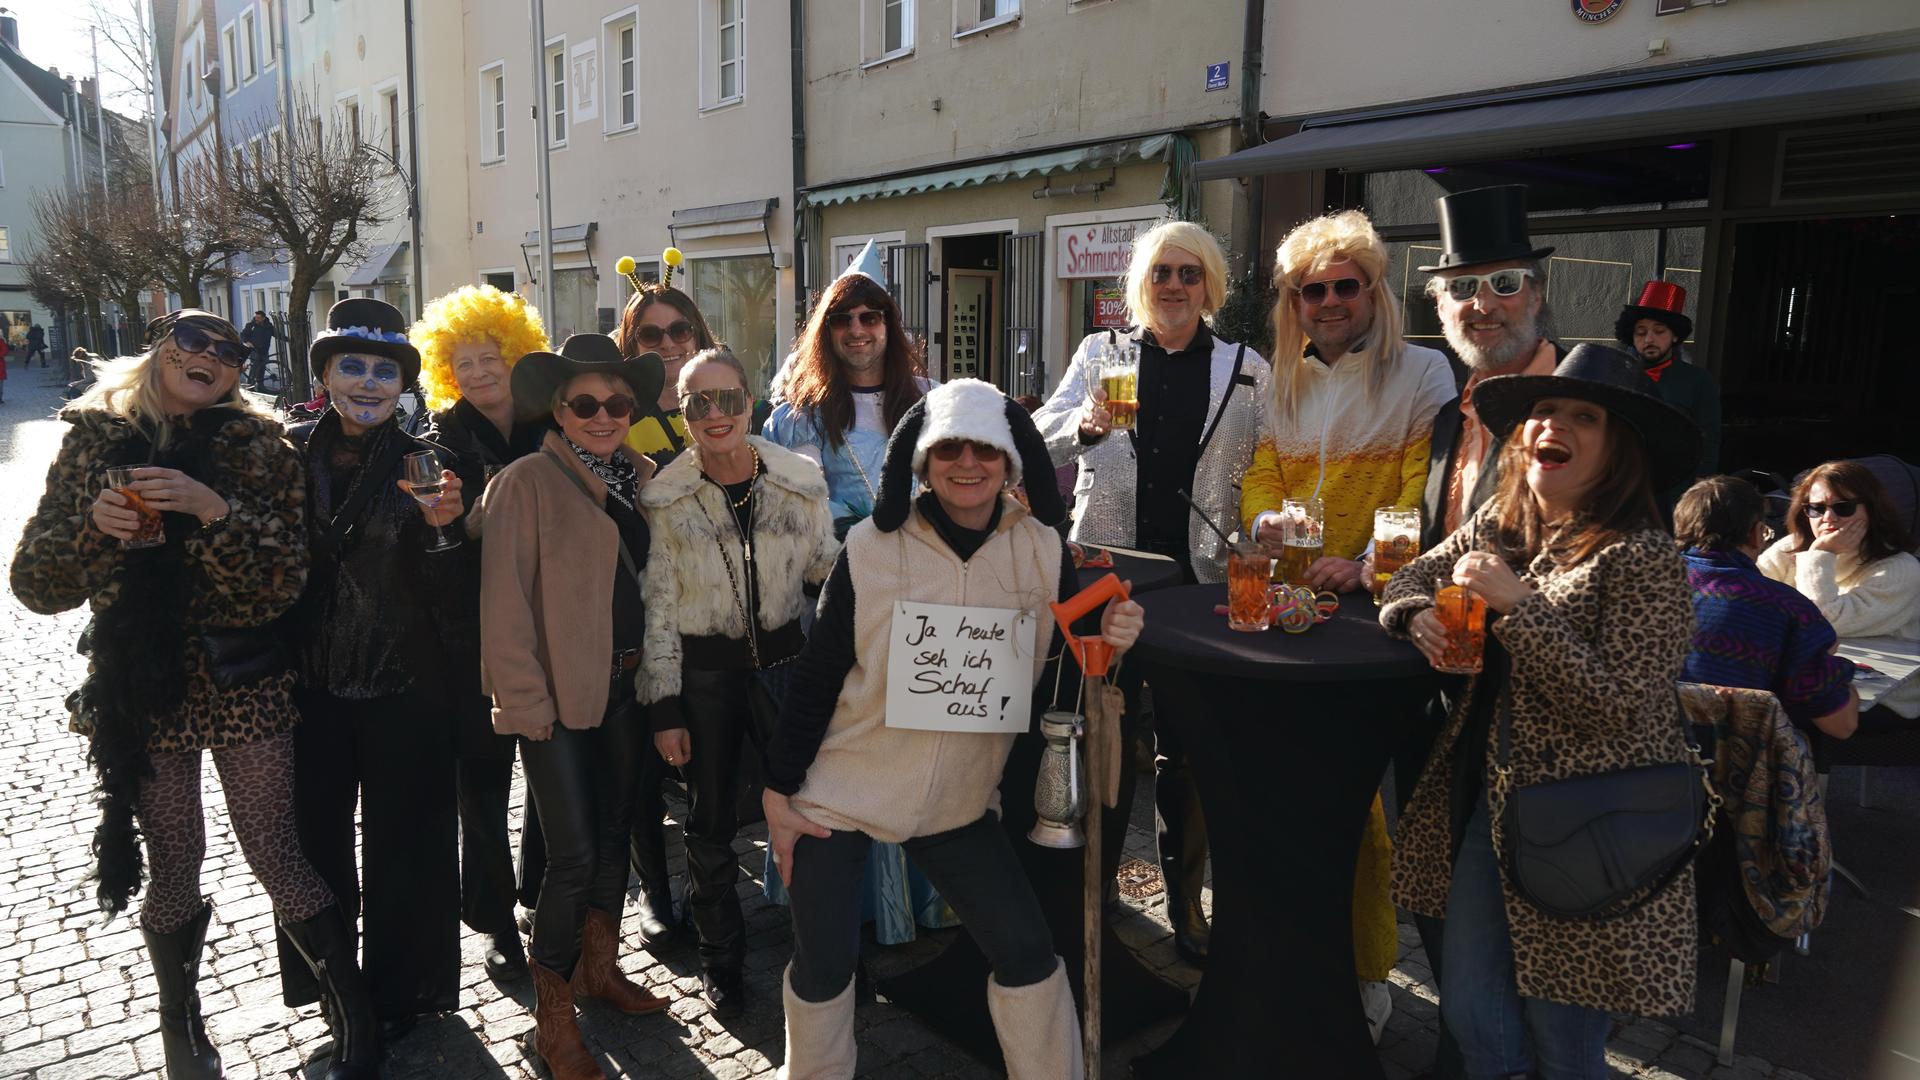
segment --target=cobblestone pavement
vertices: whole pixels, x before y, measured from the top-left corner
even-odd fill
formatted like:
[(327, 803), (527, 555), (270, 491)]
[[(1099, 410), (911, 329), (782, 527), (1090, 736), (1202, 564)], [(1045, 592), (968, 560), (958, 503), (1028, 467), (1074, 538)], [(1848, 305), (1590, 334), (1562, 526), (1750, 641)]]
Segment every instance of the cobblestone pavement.
[[(39, 617), (23, 610), (8, 592), (0, 605), (0, 847), (0, 1080), (72, 1080), (158, 1075), (163, 1062), (155, 1025), (155, 991), (139, 934), (131, 919), (103, 920), (86, 885), (94, 813), (83, 741), (65, 730), (62, 698), (82, 674), (72, 645), (84, 616)], [(685, 944), (650, 958), (630, 937), (623, 966), (636, 977), (680, 995), (670, 1014), (634, 1019), (587, 1008), (581, 1026), (604, 1066), (630, 1076), (769, 1078), (783, 1053), (778, 980), (791, 940), (784, 910), (768, 906), (758, 893), (765, 834), (757, 830), (739, 842), (750, 939), (747, 980), (753, 999), (745, 1018), (725, 1023), (709, 1016), (698, 1001), (698, 960)], [(327, 1039), (316, 1011), (295, 1013), (280, 1005), (269, 904), (246, 870), (230, 831), (213, 769), (204, 770), (210, 828), (202, 885), (217, 907), (201, 987), (211, 1035), (235, 1080), (296, 1074)], [(420, 1025), (394, 1047), (386, 1069), (393, 1078), (531, 1077), (519, 1040), (532, 1028), (530, 984), (500, 989), (483, 975), (481, 937), (464, 937), (465, 978), (459, 1011)], [(0, 561), (9, 562), (21, 527), (32, 510), (64, 426), (49, 418), (59, 399), (50, 375), (18, 371), (0, 408)], [(947, 1044), (903, 1011), (868, 995), (857, 1010), (861, 1068), (872, 1077), (989, 1077), (995, 1074)], [(1622, 1076), (1799, 1080), (1803, 1075), (1742, 1056), (1729, 1068), (1714, 1067), (1711, 1047), (1664, 1025), (1643, 1021), (1618, 1026), (1608, 1056)], [(1412, 927), (1403, 925), (1401, 956), (1392, 981), (1395, 1010), (1379, 1046), (1391, 1080), (1408, 1079), (1430, 1060), (1436, 1037), (1435, 993)], [(1155, 969), (1190, 987), (1197, 974), (1177, 961), (1157, 894), (1127, 904), (1117, 930)], [(939, 950), (946, 935), (931, 932), (907, 947), (866, 946), (866, 964), (876, 976), (911, 967)], [(1124, 1076), (1127, 1061), (1166, 1038), (1171, 1022), (1133, 1033), (1106, 1049), (1106, 1075)], [(1151, 860), (1151, 808), (1143, 798), (1129, 834), (1129, 853)], [(1285, 1075), (1285, 1047), (1276, 1047), (1275, 1075)]]

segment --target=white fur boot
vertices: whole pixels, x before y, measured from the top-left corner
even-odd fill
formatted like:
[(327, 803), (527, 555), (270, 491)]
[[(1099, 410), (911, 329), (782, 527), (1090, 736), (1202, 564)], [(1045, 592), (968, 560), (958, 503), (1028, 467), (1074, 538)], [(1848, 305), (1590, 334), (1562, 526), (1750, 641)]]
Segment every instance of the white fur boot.
[(797, 996), (791, 985), (790, 965), (783, 977), (783, 992), (785, 1043), (785, 1062), (776, 1073), (776, 1080), (851, 1080), (855, 1074), (856, 1048), (854, 1035), (855, 997), (853, 980), (834, 998), (824, 1002), (809, 1002)]
[(1080, 1024), (1064, 965), (1057, 961), (1053, 974), (1039, 983), (1013, 988), (1001, 986), (989, 975), (987, 992), (989, 1009), (1006, 1063), (1009, 1080), (1083, 1080), (1085, 1072)]

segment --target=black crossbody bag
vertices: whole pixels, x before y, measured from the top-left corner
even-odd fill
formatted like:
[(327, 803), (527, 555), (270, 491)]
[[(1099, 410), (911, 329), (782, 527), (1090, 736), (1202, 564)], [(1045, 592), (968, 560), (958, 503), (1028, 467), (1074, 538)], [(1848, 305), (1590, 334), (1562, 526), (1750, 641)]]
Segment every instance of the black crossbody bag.
[(1632, 914), (1666, 890), (1713, 836), (1715, 810), (1722, 800), (1713, 790), (1709, 768), (1698, 747), (1689, 740), (1687, 761), (1636, 767), (1513, 787), (1509, 762), (1512, 720), (1510, 707), (1500, 710), (1493, 789), (1504, 797), (1500, 824), (1508, 879), (1519, 894), (1547, 914), (1566, 919), (1611, 920)]

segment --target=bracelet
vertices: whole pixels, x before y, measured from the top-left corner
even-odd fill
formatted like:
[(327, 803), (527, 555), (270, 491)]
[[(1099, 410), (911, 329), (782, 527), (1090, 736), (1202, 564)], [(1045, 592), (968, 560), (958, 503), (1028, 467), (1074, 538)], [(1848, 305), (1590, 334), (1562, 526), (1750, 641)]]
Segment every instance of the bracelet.
[(199, 527), (203, 530), (210, 530), (223, 524), (229, 519), (231, 512), (231, 505), (229, 502), (228, 510), (211, 519), (203, 522)]

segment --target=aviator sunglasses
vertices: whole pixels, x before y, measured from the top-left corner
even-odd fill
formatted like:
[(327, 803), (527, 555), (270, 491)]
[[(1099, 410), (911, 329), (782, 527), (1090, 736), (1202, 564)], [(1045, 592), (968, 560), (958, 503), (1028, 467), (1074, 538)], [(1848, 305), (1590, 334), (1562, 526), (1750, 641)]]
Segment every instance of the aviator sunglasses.
[(682, 319), (673, 322), (664, 328), (648, 325), (637, 328), (634, 335), (640, 345), (650, 349), (658, 346), (663, 339), (669, 339), (678, 345), (687, 342), (694, 334), (694, 328), (689, 321)]
[(748, 392), (741, 388), (721, 388), (690, 391), (682, 400), (682, 413), (688, 421), (699, 421), (716, 412), (728, 416), (737, 416), (747, 412)]
[(1203, 267), (1191, 264), (1175, 267), (1164, 264), (1157, 264), (1152, 267), (1150, 278), (1153, 285), (1163, 284), (1177, 274), (1181, 283), (1188, 286), (1198, 285), (1204, 280), (1205, 272)]
[(242, 345), (227, 339), (215, 337), (191, 325), (182, 324), (175, 327), (172, 332), (173, 341), (182, 350), (189, 353), (203, 353), (210, 352), (217, 361), (230, 368), (239, 369), (246, 365), (247, 349)]
[(1447, 291), (1454, 300), (1463, 301), (1471, 300), (1478, 293), (1481, 283), (1485, 282), (1496, 297), (1510, 297), (1520, 292), (1526, 279), (1533, 276), (1533, 270), (1526, 268), (1506, 268), (1482, 275), (1473, 274), (1456, 276), (1445, 280)]
[(603, 401), (583, 393), (561, 403), (567, 408), (580, 420), (587, 420), (593, 418), (604, 408), (610, 418), (617, 420), (629, 417), (635, 409), (635, 401), (625, 394), (614, 394)]
[(951, 462), (959, 459), (965, 449), (971, 448), (976, 461), (985, 464), (999, 461), (1004, 455), (1003, 448), (970, 440), (946, 440), (934, 444), (929, 449), (930, 455), (936, 459), (945, 462)]
[(1807, 517), (1811, 519), (1817, 519), (1823, 516), (1830, 510), (1837, 518), (1851, 518), (1860, 504), (1858, 500), (1844, 500), (1827, 503), (1809, 502), (1804, 507)]
[[(830, 328), (836, 330), (844, 330), (851, 326), (857, 314), (850, 312), (832, 312), (827, 317), (827, 323)], [(871, 329), (881, 325), (885, 319), (884, 312), (870, 309), (857, 313), (858, 321), (863, 328)]]
[(1334, 297), (1343, 302), (1351, 302), (1359, 296), (1364, 286), (1358, 278), (1347, 277), (1331, 281), (1314, 282), (1299, 287), (1295, 290), (1305, 303), (1312, 305), (1319, 305), (1325, 303), (1330, 290)]

